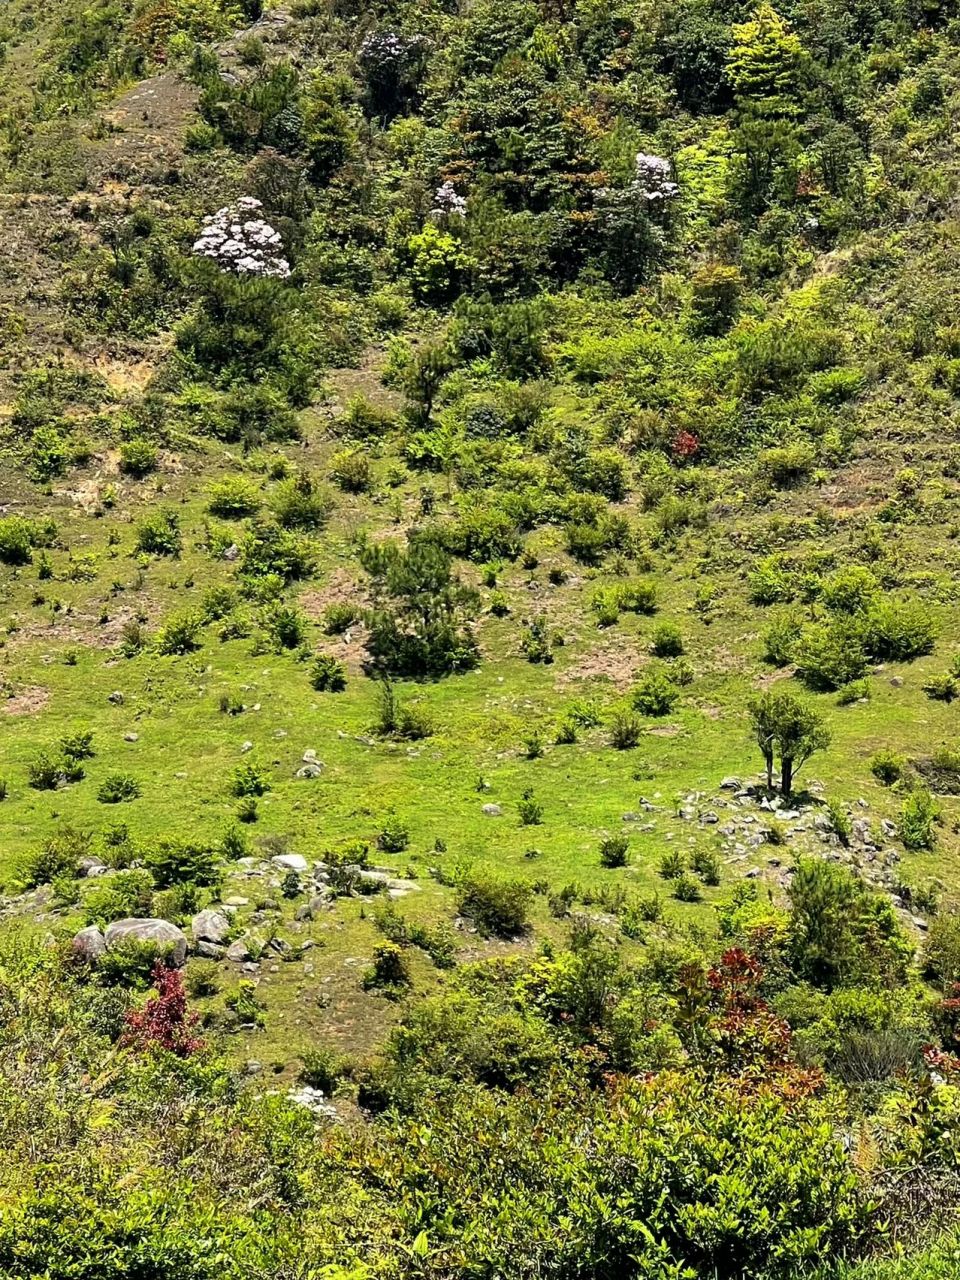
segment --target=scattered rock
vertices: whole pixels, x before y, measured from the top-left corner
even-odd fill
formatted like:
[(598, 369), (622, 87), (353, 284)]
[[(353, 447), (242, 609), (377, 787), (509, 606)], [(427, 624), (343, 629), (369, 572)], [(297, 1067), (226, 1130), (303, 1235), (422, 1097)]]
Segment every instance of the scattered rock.
[(81, 875), (88, 878), (92, 878), (101, 876), (107, 873), (109, 869), (97, 856), (89, 856), (81, 859), (78, 864), (78, 868)]
[(171, 959), (176, 967), (181, 967), (185, 962), (187, 951), (187, 938), (181, 929), (166, 920), (151, 918), (128, 918), (111, 923), (106, 930), (105, 939), (106, 949), (111, 951), (130, 941), (153, 943), (160, 949), (170, 949)]
[(247, 740), (241, 744), (240, 751), (241, 754), (245, 754), (253, 750), (254, 746), (253, 741)]
[(124, 734), (124, 741), (130, 743), (136, 743), (139, 739), (139, 735), (135, 732), (128, 732)]
[(314, 779), (318, 778), (323, 774), (324, 766), (318, 762), (311, 762), (302, 765), (295, 774), (296, 779)]
[(238, 545), (234, 543), (228, 546), (222, 553), (222, 560), (229, 562), (233, 562), (237, 560), (240, 553), (240, 549)]
[(115, 706), (123, 705), (125, 700), (124, 695), (121, 691), (113, 691), (108, 696), (107, 701)]
[(273, 865), (286, 870), (290, 870), (301, 873), (307, 872), (309, 864), (304, 856), (296, 853), (276, 854), (271, 860)]
[(201, 940), (197, 945), (196, 950), (198, 955), (205, 958), (216, 960), (221, 960), (225, 957), (226, 948), (222, 946), (206, 940)]
[(241, 939), (236, 941), (229, 946), (226, 951), (226, 959), (235, 963), (240, 963), (249, 960), (251, 955), (247, 941)]
[(71, 946), (74, 955), (92, 965), (97, 964), (107, 948), (105, 939), (97, 926), (90, 926), (78, 932), (73, 938)]
[(230, 923), (226, 915), (214, 909), (206, 909), (196, 914), (191, 921), (191, 931), (194, 938), (197, 942), (205, 941), (217, 944), (224, 943), (229, 933)]
[(738, 792), (741, 790), (742, 786), (741, 780), (732, 776), (724, 778), (720, 783), (720, 789)]
[(483, 804), (481, 812), (486, 816), (491, 817), (502, 816), (502, 808), (499, 804), (491, 803)]

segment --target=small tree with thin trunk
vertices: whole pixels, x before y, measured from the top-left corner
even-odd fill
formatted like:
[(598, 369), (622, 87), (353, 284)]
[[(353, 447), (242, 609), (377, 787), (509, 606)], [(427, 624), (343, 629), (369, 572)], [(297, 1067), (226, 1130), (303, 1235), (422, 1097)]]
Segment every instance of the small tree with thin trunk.
[(813, 754), (829, 745), (830, 735), (819, 712), (786, 691), (768, 691), (752, 701), (750, 708), (751, 723), (758, 746), (764, 758), (768, 785), (772, 790), (775, 763), (778, 757), (780, 764), (780, 790), (785, 797), (791, 794), (794, 778), (800, 769)]

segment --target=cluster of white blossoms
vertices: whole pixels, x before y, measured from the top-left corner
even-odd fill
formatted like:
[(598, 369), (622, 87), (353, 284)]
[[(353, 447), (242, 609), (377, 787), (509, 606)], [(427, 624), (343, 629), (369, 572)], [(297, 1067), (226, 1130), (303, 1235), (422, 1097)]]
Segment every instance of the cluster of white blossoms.
[(194, 253), (216, 262), (221, 269), (242, 276), (271, 277), (285, 279), (291, 275), (290, 263), (283, 255), (283, 246), (280, 234), (259, 215), (263, 205), (253, 197), (241, 197), (235, 205), (225, 207), (204, 219), (202, 232), (193, 246)]
[(650, 206), (662, 205), (680, 196), (680, 186), (672, 179), (672, 167), (669, 160), (653, 154), (638, 153), (635, 162), (636, 178), (632, 186), (636, 194)]
[(433, 218), (440, 218), (454, 216), (460, 217), (465, 216), (467, 209), (467, 198), (457, 193), (451, 182), (447, 181), (438, 188), (434, 196), (434, 206), (430, 213)]

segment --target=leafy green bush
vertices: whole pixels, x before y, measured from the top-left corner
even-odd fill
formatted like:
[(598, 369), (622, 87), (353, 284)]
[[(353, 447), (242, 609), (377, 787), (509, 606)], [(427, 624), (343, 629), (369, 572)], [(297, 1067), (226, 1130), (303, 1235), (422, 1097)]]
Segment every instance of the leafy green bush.
[(310, 670), (310, 683), (315, 690), (326, 692), (342, 692), (346, 687), (346, 673), (343, 663), (328, 654), (322, 653), (317, 653), (312, 662)]
[(651, 638), (651, 653), (658, 658), (673, 658), (684, 654), (684, 644), (681, 630), (676, 624), (669, 622), (663, 622), (656, 627)]
[(203, 614), (193, 609), (186, 609), (169, 616), (156, 635), (155, 647), (158, 654), (166, 656), (182, 656), (192, 652), (200, 647), (204, 620)]
[(341, 635), (362, 618), (362, 612), (357, 606), (347, 602), (335, 602), (326, 607), (323, 614), (322, 627), (325, 634), (330, 635)]
[(471, 872), (458, 887), (458, 912), (472, 920), (482, 933), (502, 937), (515, 936), (525, 930), (532, 889), (525, 881), (502, 878), (487, 873)]
[(936, 841), (936, 833), (935, 828), (941, 817), (941, 806), (928, 789), (918, 786), (911, 790), (904, 801), (900, 811), (899, 826), (900, 837), (905, 847), (910, 850), (925, 850), (932, 849)]
[(629, 842), (628, 837), (622, 834), (606, 837), (601, 840), (599, 853), (601, 866), (608, 868), (616, 868), (626, 866), (628, 858)]
[(138, 478), (143, 478), (155, 470), (158, 462), (158, 450), (150, 441), (140, 438), (135, 438), (122, 444), (120, 450), (119, 466), (122, 473)]
[(870, 762), (870, 769), (874, 776), (885, 786), (891, 786), (902, 778), (907, 763), (903, 756), (889, 749), (881, 749), (872, 756)]
[(30, 522), (18, 516), (0, 517), (0, 563), (14, 566), (28, 564), (32, 561), (32, 550), (34, 543), (34, 531)]
[(140, 784), (131, 775), (122, 773), (112, 773), (105, 778), (98, 789), (97, 794), (98, 801), (105, 804), (114, 804), (131, 801), (141, 796)]
[(661, 665), (651, 665), (642, 675), (630, 696), (632, 707), (643, 715), (659, 717), (670, 714), (680, 697), (680, 690), (672, 678), (668, 669)]
[(230, 787), (231, 794), (236, 797), (262, 796), (271, 789), (268, 775), (259, 765), (251, 761), (244, 761), (234, 769)]
[(343, 450), (334, 455), (330, 463), (330, 477), (339, 488), (348, 493), (358, 494), (368, 492), (372, 484), (372, 476), (369, 461), (366, 453), (356, 450)]
[(937, 625), (929, 609), (922, 601), (882, 599), (871, 608), (867, 617), (867, 647), (872, 656), (879, 661), (907, 661), (931, 652), (938, 632)]
[(169, 508), (158, 508), (141, 519), (137, 526), (136, 549), (142, 553), (166, 556), (179, 556), (182, 549), (182, 538), (178, 513)]
[(219, 858), (210, 847), (188, 841), (166, 840), (159, 842), (144, 855), (143, 862), (152, 875), (156, 885), (160, 890), (184, 884), (190, 884), (202, 887), (219, 885), (222, 878), (222, 867)]
[(634, 713), (628, 710), (617, 710), (611, 719), (608, 729), (610, 745), (618, 750), (629, 750), (637, 746), (643, 733), (643, 724), (640, 718)]
[(247, 477), (240, 475), (231, 475), (210, 485), (208, 492), (208, 509), (212, 514), (225, 519), (239, 519), (255, 515), (262, 503), (258, 489)]

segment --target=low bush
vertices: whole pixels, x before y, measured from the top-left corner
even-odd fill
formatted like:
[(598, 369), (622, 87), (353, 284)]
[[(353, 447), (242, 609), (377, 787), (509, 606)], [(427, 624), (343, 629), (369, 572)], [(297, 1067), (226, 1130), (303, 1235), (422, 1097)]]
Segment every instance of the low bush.
[(314, 657), (310, 669), (310, 684), (315, 690), (323, 692), (341, 692), (345, 690), (347, 683), (344, 664), (327, 653), (318, 652)]
[(141, 438), (136, 438), (122, 444), (120, 449), (119, 466), (121, 473), (140, 479), (151, 473), (156, 469), (158, 462), (158, 449), (150, 442)]
[(147, 515), (137, 524), (136, 548), (139, 552), (163, 556), (179, 556), (182, 549), (182, 538), (178, 513), (169, 508), (159, 508)]
[(129, 774), (115, 773), (107, 776), (103, 781), (97, 791), (97, 798), (100, 803), (113, 804), (128, 802), (138, 798), (141, 794), (141, 789), (138, 781)]
[(629, 842), (628, 837), (622, 834), (612, 835), (601, 840), (599, 852), (601, 866), (608, 868), (617, 868), (625, 866), (628, 860)]
[(525, 930), (532, 891), (530, 885), (520, 880), (503, 878), (480, 872), (472, 872), (465, 877), (458, 890), (458, 911), (473, 921), (483, 934), (504, 937), (515, 936)]

